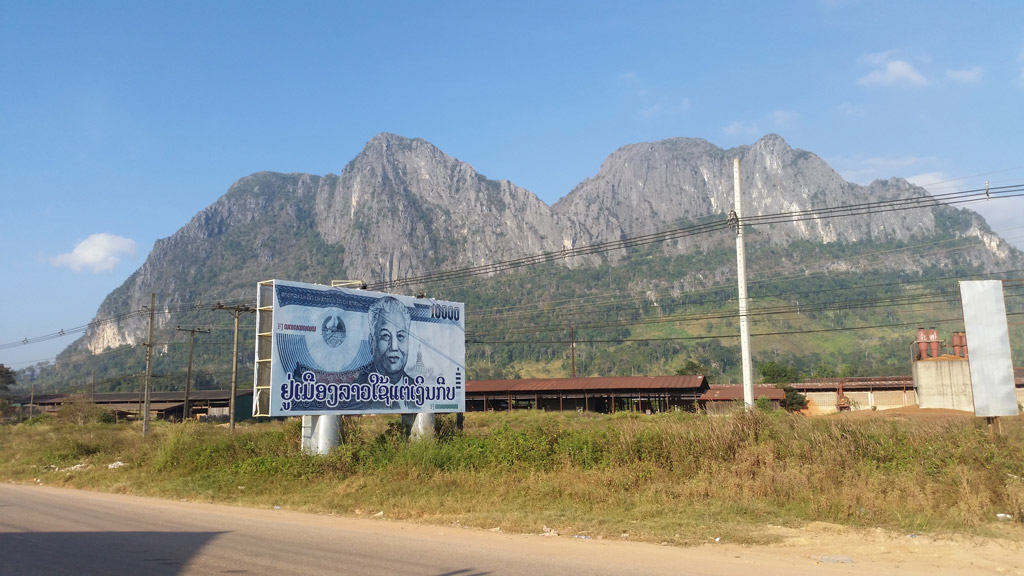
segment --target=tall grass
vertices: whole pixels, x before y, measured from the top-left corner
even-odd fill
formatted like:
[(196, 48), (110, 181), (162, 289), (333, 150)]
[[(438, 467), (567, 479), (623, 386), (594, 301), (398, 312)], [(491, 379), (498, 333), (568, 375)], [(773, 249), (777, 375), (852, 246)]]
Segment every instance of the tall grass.
[[(699, 542), (713, 534), (755, 543), (766, 523), (789, 525), (818, 521), (913, 531), (985, 532), (997, 512), (1024, 516), (1024, 426), (1016, 419), (1007, 419), (1003, 435), (993, 439), (975, 419), (956, 418), (934, 421), (907, 421), (879, 416), (865, 419), (835, 417), (810, 419), (781, 412), (753, 412), (717, 417), (680, 413), (645, 416), (630, 413), (605, 416), (529, 412), (468, 414), (465, 432), (456, 431), (452, 419), (442, 417), (435, 440), (406, 443), (398, 421), (384, 417), (345, 418), (344, 443), (326, 457), (300, 453), (298, 421), (240, 426), (235, 433), (211, 425), (158, 423), (145, 439), (137, 426), (57, 423), (11, 426), (0, 429), (0, 478), (256, 506), (278, 505), (310, 511), (364, 514), (538, 533), (544, 527), (561, 532), (682, 543)], [(118, 459), (129, 466), (111, 470), (105, 465)], [(90, 467), (71, 471), (69, 466), (85, 463)]]

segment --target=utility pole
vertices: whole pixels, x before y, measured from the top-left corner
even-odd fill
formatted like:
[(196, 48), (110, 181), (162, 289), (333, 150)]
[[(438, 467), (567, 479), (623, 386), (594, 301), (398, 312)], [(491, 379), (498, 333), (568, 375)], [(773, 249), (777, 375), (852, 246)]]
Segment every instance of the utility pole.
[(144, 391), (143, 436), (147, 435), (149, 430), (150, 413), (152, 368), (153, 358), (154, 320), (155, 310), (155, 293), (151, 293), (151, 299), (149, 309), (149, 334), (147, 346), (145, 387)]
[(189, 357), (185, 385), (184, 392), (183, 421), (190, 419), (190, 397), (189, 399), (192, 377), (193, 353), (196, 333), (211, 333), (210, 329), (193, 328), (189, 329), (177, 326), (176, 330), (190, 333), (190, 340)]
[(744, 401), (747, 409), (753, 408), (754, 402), (754, 396), (749, 332), (747, 314), (747, 289), (745, 265), (745, 253), (743, 233), (742, 201), (740, 181), (740, 160), (737, 156), (734, 160), (734, 195), (735, 207), (734, 212), (730, 214), (729, 219), (736, 227), (737, 236), (736, 245), (740, 331)]
[(235, 424), (235, 407), (236, 385), (237, 363), (238, 333), (238, 325), (239, 315), (244, 312), (257, 312), (254, 307), (247, 305), (237, 305), (232, 307), (226, 306), (219, 302), (212, 310), (227, 310), (233, 312), (234, 318), (234, 337), (232, 363), (232, 371), (229, 404), (229, 429), (234, 432)]
[(576, 378), (575, 361), (575, 347), (574, 330), (574, 326), (571, 326), (570, 336), (571, 340), (571, 347), (572, 369), (572, 378)]

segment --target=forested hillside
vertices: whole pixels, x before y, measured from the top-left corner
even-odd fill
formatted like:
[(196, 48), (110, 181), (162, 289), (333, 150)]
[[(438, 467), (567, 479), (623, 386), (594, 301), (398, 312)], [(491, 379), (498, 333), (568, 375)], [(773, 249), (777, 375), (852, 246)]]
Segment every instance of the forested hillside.
[[(466, 302), (468, 377), (474, 379), (552, 376), (596, 376), (673, 373), (685, 366), (699, 366), (715, 383), (740, 381), (734, 240), (733, 232), (717, 232), (720, 250), (668, 256), (657, 243), (632, 249), (618, 263), (569, 269), (552, 261), (499, 275), (479, 275), (420, 286), (427, 296)], [(898, 375), (910, 374), (910, 344), (919, 326), (937, 327), (944, 338), (963, 329), (957, 281), (993, 277), (971, 263), (969, 252), (980, 249), (977, 239), (936, 236), (923, 243), (825, 244), (801, 240), (781, 248), (759, 237), (755, 227), (748, 247), (749, 313), (755, 362), (771, 361), (793, 367), (802, 377)], [(122, 347), (94, 356), (68, 351), (57, 365), (23, 373), (36, 376), (37, 390), (77, 388), (105, 391), (138, 389), (145, 363), (143, 346)], [(211, 310), (209, 301), (197, 309), (179, 305), (165, 320), (176, 325), (213, 327), (213, 333), (197, 335), (193, 371), (198, 388), (227, 388), (231, 374), (232, 313)], [(188, 333), (178, 332), (158, 342), (155, 369), (157, 389), (181, 389), (187, 365)], [(241, 315), (239, 380), (243, 388), (251, 384), (254, 314)], [(1009, 314), (1019, 316), (1024, 308), (1024, 289), (1009, 283), (1005, 290)], [(909, 270), (892, 269), (893, 261), (932, 262)], [(1020, 326), (1012, 326), (1011, 341), (1019, 346), (1024, 336)], [(303, 278), (328, 284), (331, 278)]]
[[(169, 238), (158, 241), (144, 264), (106, 298), (85, 334), (60, 355), (55, 365), (38, 365), (21, 371), (18, 381), (47, 389), (133, 390), (138, 389), (149, 328), (149, 295), (157, 294), (154, 315), (156, 388), (181, 388), (189, 351), (188, 327), (212, 328), (211, 334), (196, 334), (194, 365), (198, 387), (225, 388), (231, 372), (233, 314), (223, 309), (254, 304), (257, 281), (277, 279), (327, 284), (336, 279), (362, 280), (375, 290), (466, 302), (468, 377), (477, 379), (528, 376), (659, 374), (698, 368), (720, 383), (738, 380), (735, 228), (732, 222), (734, 161), (739, 160), (745, 207), (742, 222), (747, 248), (751, 332), (755, 360), (786, 363), (803, 375), (908, 375), (909, 343), (919, 327), (936, 327), (945, 335), (962, 329), (956, 281), (968, 278), (1021, 278), (1024, 255), (993, 233), (978, 214), (956, 206), (997, 197), (1001, 191), (963, 191), (936, 197), (902, 179), (878, 180), (866, 186), (848, 183), (813, 153), (790, 148), (781, 137), (769, 134), (752, 145), (723, 150), (703, 140), (682, 138), (628, 145), (610, 155), (593, 178), (586, 179), (552, 207), (507, 180), (491, 180), (425, 141), (380, 133), (337, 175), (257, 173), (242, 178)], [(242, 314), (239, 382), (248, 383), (252, 366), (253, 316)], [(1018, 288), (1008, 283), (1007, 304), (1013, 314), (1022, 308)]]

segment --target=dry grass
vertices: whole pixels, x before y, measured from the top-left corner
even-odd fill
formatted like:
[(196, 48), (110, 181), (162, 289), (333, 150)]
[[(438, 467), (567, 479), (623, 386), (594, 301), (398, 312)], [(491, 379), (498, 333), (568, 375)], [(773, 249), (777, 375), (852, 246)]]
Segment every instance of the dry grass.
[[(46, 422), (0, 428), (0, 475), (1, 479), (254, 506), (281, 506), (301, 510), (384, 517), (521, 532), (553, 532), (693, 545), (721, 535), (740, 542), (762, 542), (765, 524), (791, 526), (817, 521), (919, 532), (986, 533), (998, 512), (1024, 516), (1024, 424), (1007, 418), (1001, 436), (992, 440), (984, 423), (971, 418), (913, 418), (905, 414), (812, 418), (781, 413), (744, 413), (723, 417), (682, 414), (608, 416), (520, 412), (467, 415), (465, 432), (456, 432), (451, 418), (440, 418), (440, 435), (433, 441), (405, 444), (395, 418), (379, 416), (345, 419), (345, 443), (326, 457), (303, 455), (298, 449), (298, 421), (243, 425), (233, 434), (218, 426), (157, 424), (146, 439), (137, 426)], [(107, 463), (128, 462), (128, 467), (109, 469)]]

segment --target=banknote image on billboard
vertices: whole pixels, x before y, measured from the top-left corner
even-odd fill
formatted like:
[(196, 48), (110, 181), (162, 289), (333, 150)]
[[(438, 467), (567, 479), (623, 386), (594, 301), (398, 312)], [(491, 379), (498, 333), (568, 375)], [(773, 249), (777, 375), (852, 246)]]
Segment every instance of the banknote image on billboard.
[(411, 298), (368, 291), (276, 280), (273, 284), (272, 338), (269, 414), (273, 416), (331, 414), (447, 412), (462, 412), (465, 408), (465, 316), (463, 303)]

